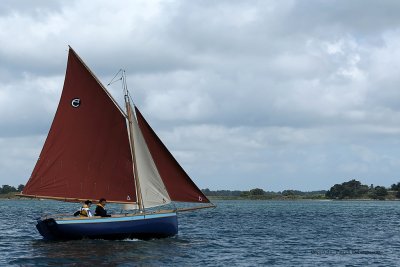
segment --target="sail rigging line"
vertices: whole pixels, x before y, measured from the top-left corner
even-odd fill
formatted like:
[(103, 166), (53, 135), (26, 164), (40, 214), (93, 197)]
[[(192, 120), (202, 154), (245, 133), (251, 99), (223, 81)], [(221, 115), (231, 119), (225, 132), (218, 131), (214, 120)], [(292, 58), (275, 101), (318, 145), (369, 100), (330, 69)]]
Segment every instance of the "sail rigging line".
[(122, 70), (121, 68), (115, 75), (112, 79), (107, 85), (108, 86), (109, 86), (114, 83), (123, 79), (122, 74), (121, 77), (119, 79), (115, 80), (114, 80), (117, 76)]
[(125, 69), (122, 73), (123, 77), (123, 82), (125, 89), (126, 100), (128, 104), (128, 113), (130, 116), (131, 126), (131, 130), (133, 134), (134, 146), (135, 166), (137, 166), (135, 174), (137, 185), (139, 191), (138, 196), (141, 197), (141, 201), (137, 201), (143, 205), (143, 209), (158, 206), (162, 206), (170, 202), (170, 197), (166, 188), (159, 174), (156, 166), (142, 134), (133, 108), (131, 105), (132, 98), (128, 89)]
[(74, 54), (78, 59), (82, 65), (86, 68), (91, 75), (105, 92), (107, 95), (112, 101), (116, 106), (122, 114), (122, 115), (126, 117), (127, 116), (123, 110), (119, 105), (106, 88), (92, 71), (80, 57), (73, 49), (71, 46), (68, 46), (69, 48)]
[[(130, 105), (129, 96), (129, 91), (127, 87), (126, 74), (125, 70), (121, 68), (114, 76), (108, 84), (108, 86), (116, 82), (121, 81), (126, 109), (127, 114), (125, 117), (128, 122), (128, 128), (127, 126), (128, 131), (131, 153), (133, 164), (134, 180), (136, 195), (136, 202), (138, 203), (139, 211), (144, 211), (144, 207), (140, 188), (140, 184), (138, 178), (136, 158), (135, 151), (134, 139), (132, 135), (132, 109)], [(117, 80), (116, 78), (120, 74), (122, 75)]]
[(140, 212), (145, 212), (145, 209), (143, 203), (143, 199), (140, 184), (138, 177), (137, 163), (135, 151), (135, 144), (133, 135), (133, 131), (132, 126), (133, 128), (132, 115), (132, 110), (129, 99), (129, 92), (127, 87), (125, 70), (120, 69), (122, 70), (119, 71), (123, 73), (121, 78), (124, 95), (125, 102), (127, 114), (128, 126), (128, 131), (131, 149), (131, 154), (133, 163), (134, 179), (136, 194), (139, 211)]
[[(132, 99), (129, 92), (126, 79), (126, 71), (121, 68), (114, 76), (108, 85), (110, 85), (116, 82), (121, 81), (126, 109), (127, 115), (124, 117), (127, 119), (128, 125), (127, 130), (128, 128), (128, 134), (130, 145), (131, 153), (133, 164), (132, 168), (133, 168), (134, 181), (136, 194), (136, 203), (138, 203), (138, 207), (140, 212), (145, 212), (144, 202), (141, 190), (140, 183), (138, 176), (137, 163), (135, 151), (135, 144), (134, 140), (132, 126), (133, 128), (133, 120), (132, 116), (133, 112), (130, 102)], [(115, 79), (120, 73), (121, 77), (117, 79)]]

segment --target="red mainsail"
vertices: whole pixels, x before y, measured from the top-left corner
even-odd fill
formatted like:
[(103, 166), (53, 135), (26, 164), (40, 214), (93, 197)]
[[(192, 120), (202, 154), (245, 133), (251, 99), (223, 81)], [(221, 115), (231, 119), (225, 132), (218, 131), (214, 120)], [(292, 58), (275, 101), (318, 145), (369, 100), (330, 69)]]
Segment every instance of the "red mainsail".
[(71, 47), (68, 56), (68, 62), (62, 95), (55, 117), (39, 158), (30, 178), (23, 191), (23, 195), (72, 199), (98, 199), (104, 197), (109, 201), (122, 202), (136, 202), (135, 188), (132, 159), (125, 116), (97, 79)]
[(203, 203), (207, 203), (211, 202), (207, 198), (191, 179), (162, 142), (144, 118), (137, 107), (135, 105), (135, 111), (139, 126), (150, 152), (155, 164), (172, 201), (190, 202)]

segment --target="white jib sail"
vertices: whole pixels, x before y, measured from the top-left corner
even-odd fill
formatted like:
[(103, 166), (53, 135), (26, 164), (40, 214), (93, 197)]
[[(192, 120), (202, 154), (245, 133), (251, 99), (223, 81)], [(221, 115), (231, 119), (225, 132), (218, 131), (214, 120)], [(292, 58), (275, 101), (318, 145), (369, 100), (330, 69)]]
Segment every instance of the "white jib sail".
[(163, 205), (170, 203), (171, 201), (167, 191), (154, 162), (152, 158), (143, 136), (140, 130), (135, 116), (132, 116), (133, 120), (132, 121), (133, 135), (135, 147), (134, 146), (135, 151), (137, 170), (143, 202), (144, 207), (147, 208)]

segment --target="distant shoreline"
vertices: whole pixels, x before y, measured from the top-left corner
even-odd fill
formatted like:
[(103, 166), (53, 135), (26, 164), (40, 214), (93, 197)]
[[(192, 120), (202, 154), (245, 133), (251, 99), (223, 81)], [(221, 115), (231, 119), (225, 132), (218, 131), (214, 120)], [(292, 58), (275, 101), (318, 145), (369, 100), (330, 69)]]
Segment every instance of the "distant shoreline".
[(211, 201), (216, 200), (248, 200), (255, 201), (259, 200), (268, 201), (301, 201), (305, 200), (310, 201), (339, 201), (337, 202), (344, 201), (400, 201), (400, 199), (389, 198), (380, 200), (379, 199), (363, 198), (359, 198), (349, 199), (351, 198), (344, 199), (340, 199), (318, 198), (306, 198), (302, 197), (288, 198), (281, 197), (271, 198), (253, 198), (241, 197), (221, 196), (207, 196)]
[[(375, 199), (363, 199), (365, 198), (357, 199), (339, 199), (317, 198), (248, 198), (244, 197), (216, 196), (207, 196), (210, 201), (216, 201), (220, 200), (229, 201), (281, 201), (330, 201), (336, 202), (355, 201), (369, 202), (372, 201), (400, 201), (400, 199), (381, 199), (383, 200)], [(37, 198), (27, 198), (15, 196), (5, 196), (0, 194), (0, 201), (17, 200), (26, 201), (24, 200), (35, 201), (40, 201), (43, 199)]]
[[(315, 195), (307, 196), (295, 195), (291, 196), (273, 195), (259, 195), (257, 196), (208, 196), (206, 197), (212, 201), (215, 200), (270, 200), (274, 201), (279, 200), (283, 201), (304, 200), (330, 201), (399, 201), (400, 199), (397, 199), (391, 195), (384, 199), (378, 200), (380, 199), (362, 198), (355, 198), (333, 199), (327, 198), (323, 195)], [(11, 192), (13, 193), (0, 194), (0, 200), (40, 200), (33, 198), (25, 198), (14, 195), (20, 192)]]
[[(260, 188), (254, 188), (246, 191), (240, 190), (211, 190), (207, 188), (201, 190), (206, 197), (212, 200), (284, 200), (330, 200), (365, 201), (383, 200), (392, 201), (400, 200), (400, 182), (396, 184), (392, 184), (390, 188), (389, 187), (369, 185), (365, 185), (358, 181), (354, 179), (340, 184), (336, 184), (328, 190), (303, 191), (290, 189), (276, 192), (274, 191), (266, 191)], [(0, 199), (28, 199), (16, 195), (23, 191), (24, 187), (21, 183), (17, 188), (7, 185), (0, 186)]]
[(21, 192), (9, 192), (11, 193), (1, 194), (0, 195), (0, 200), (9, 199), (13, 199), (20, 198), (15, 195), (16, 194)]

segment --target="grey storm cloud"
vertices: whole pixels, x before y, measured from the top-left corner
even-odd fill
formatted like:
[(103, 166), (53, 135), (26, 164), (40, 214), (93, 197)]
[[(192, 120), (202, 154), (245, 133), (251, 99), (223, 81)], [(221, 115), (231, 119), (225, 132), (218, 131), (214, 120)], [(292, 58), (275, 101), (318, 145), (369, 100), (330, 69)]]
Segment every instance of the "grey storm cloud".
[[(32, 170), (50, 125), (60, 97), (67, 56), (67, 45), (71, 45), (106, 85), (120, 68), (126, 69), (130, 88), (136, 103), (167, 145), (200, 187), (216, 189), (245, 189), (261, 187), (267, 190), (299, 189), (303, 190), (324, 189), (348, 179), (357, 178), (366, 183), (387, 185), (398, 181), (397, 174), (400, 170), (399, 135), (400, 110), (399, 69), (400, 22), (398, 1), (294, 1), (134, 1), (121, 3), (112, 1), (9, 1), (0, 3), (0, 107), (0, 181), (11, 184), (24, 183)], [(117, 100), (121, 100), (120, 84), (116, 83), (108, 87)]]

